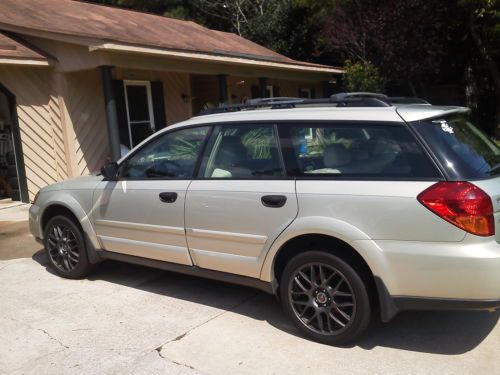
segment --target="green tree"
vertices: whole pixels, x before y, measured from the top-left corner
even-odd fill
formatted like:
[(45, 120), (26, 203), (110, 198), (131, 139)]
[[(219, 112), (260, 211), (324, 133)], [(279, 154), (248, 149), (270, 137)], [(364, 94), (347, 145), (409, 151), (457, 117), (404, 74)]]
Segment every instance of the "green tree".
[(381, 92), (384, 87), (384, 80), (380, 75), (377, 67), (376, 67), (368, 61), (352, 63), (350, 60), (346, 60), (345, 65), (345, 73), (343, 77), (343, 85), (345, 89), (350, 92)]

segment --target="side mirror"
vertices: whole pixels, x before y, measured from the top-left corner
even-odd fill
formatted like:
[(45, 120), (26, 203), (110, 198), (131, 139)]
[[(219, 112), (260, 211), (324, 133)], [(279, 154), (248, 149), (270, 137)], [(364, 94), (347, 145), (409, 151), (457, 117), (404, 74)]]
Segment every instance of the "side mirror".
[(109, 162), (104, 165), (101, 169), (101, 173), (104, 178), (109, 181), (114, 181), (118, 180), (118, 174), (119, 170), (118, 165), (116, 162)]

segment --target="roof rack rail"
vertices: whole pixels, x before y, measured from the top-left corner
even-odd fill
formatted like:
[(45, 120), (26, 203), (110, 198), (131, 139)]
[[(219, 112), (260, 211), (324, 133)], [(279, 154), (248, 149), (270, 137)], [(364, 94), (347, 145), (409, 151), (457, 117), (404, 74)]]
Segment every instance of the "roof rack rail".
[(240, 104), (227, 104), (213, 108), (209, 108), (200, 112), (197, 116), (231, 112), (261, 109), (273, 109), (294, 108), (298, 106), (309, 107), (334, 106), (339, 107), (390, 107), (392, 104), (386, 95), (377, 93), (356, 92), (350, 93), (340, 93), (332, 95), (328, 98), (316, 99), (312, 99), (289, 97), (263, 98), (250, 99), (246, 103)]
[(388, 97), (389, 101), (393, 104), (422, 104), (429, 105), (431, 104), (427, 101), (423, 99), (416, 97)]

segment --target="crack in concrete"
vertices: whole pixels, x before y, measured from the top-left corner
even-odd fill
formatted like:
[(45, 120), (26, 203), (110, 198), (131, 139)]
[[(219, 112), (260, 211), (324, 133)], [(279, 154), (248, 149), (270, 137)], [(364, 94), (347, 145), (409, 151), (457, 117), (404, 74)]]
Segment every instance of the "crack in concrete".
[(70, 347), (64, 344), (59, 340), (51, 335), (50, 333), (43, 329), (39, 328), (37, 328), (37, 330), (42, 332), (47, 335), (50, 339), (55, 341), (61, 346), (67, 349)]
[(17, 263), (17, 262), (13, 263), (10, 263), (6, 264), (2, 267), (0, 268), (0, 272), (1, 271), (11, 265)]
[(170, 362), (178, 366), (182, 366), (190, 369), (199, 373), (202, 373), (194, 367), (188, 364), (183, 363), (175, 361), (165, 356), (161, 353), (163, 346), (159, 346), (161, 347), (157, 347), (155, 350), (161, 358)]
[(170, 340), (161, 345), (160, 348), (170, 343), (181, 340), (193, 331), (202, 326), (225, 314), (234, 310), (245, 303), (257, 297), (261, 293), (255, 293), (249, 297), (237, 303), (226, 310), (223, 311), (218, 314), (217, 314), (212, 317), (189, 329), (185, 332), (178, 336), (173, 339)]
[(186, 367), (195, 371), (199, 372), (196, 368), (190, 365), (178, 362), (171, 360), (169, 360), (173, 363), (179, 366), (181, 366)]
[(180, 341), (190, 333), (200, 327), (227, 313), (233, 311), (240, 306), (249, 301), (257, 297), (260, 293), (255, 293), (249, 297), (237, 303), (229, 308), (199, 324), (189, 329), (185, 332), (159, 346), (154, 349), (158, 354), (161, 358), (169, 361), (179, 366), (187, 367), (198, 372), (201, 372), (194, 367), (185, 363), (177, 362), (167, 357), (161, 353), (164, 346), (169, 344), (173, 342)]

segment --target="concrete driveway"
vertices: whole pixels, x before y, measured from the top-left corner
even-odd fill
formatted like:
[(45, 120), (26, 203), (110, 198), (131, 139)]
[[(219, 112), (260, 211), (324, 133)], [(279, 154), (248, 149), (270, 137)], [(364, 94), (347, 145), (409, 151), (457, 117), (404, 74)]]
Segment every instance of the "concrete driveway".
[(273, 297), (251, 289), (115, 262), (102, 263), (87, 279), (76, 281), (61, 279), (46, 268), (47, 261), (38, 244), (28, 237), (26, 223), (20, 213), (17, 220), (10, 220), (13, 216), (0, 211), (0, 292), (0, 373), (11, 374), (95, 374), (283, 374), (298, 373), (331, 374), (338, 372), (395, 374), (408, 373), (470, 374), (475, 373), (500, 374), (500, 313), (468, 312), (414, 312), (402, 314), (389, 324), (374, 323), (365, 336), (352, 347), (338, 348), (317, 344), (303, 338), (284, 316)]

